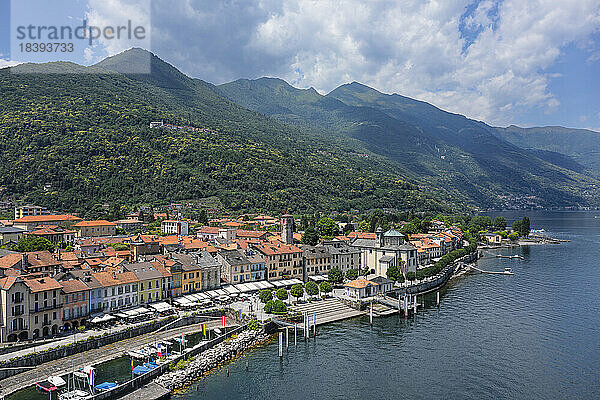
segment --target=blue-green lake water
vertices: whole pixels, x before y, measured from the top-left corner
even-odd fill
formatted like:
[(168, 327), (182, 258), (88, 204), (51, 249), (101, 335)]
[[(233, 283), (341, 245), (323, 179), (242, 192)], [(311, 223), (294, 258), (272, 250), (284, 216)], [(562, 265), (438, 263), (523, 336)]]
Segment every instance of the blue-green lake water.
[[(367, 318), (358, 318), (321, 327), (317, 339), (299, 343), (279, 360), (276, 341), (253, 350), (229, 365), (207, 376), (174, 398), (178, 400), (217, 399), (454, 399), (600, 399), (600, 218), (594, 218), (599, 212), (531, 212), (526, 213), (532, 219), (532, 228), (544, 228), (551, 236), (572, 241), (558, 245), (532, 246), (502, 251), (506, 254), (522, 254), (525, 260), (511, 260), (489, 257), (479, 260), (481, 269), (502, 270), (508, 265), (516, 272), (514, 276), (476, 274), (457, 278), (441, 292), (441, 308), (435, 307), (435, 294), (426, 298), (426, 308), (413, 319), (394, 316), (378, 319), (370, 326)], [(511, 221), (525, 213), (503, 213)]]

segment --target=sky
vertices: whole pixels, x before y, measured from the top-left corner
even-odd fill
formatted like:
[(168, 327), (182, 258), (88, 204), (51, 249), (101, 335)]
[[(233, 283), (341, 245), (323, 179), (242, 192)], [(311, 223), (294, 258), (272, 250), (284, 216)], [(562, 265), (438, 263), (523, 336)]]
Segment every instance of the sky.
[[(52, 13), (42, 7), (27, 7), (27, 17), (37, 21), (60, 14), (73, 20), (87, 19), (99, 25), (134, 17), (151, 26), (150, 50), (188, 75), (217, 84), (241, 78), (279, 77), (300, 88), (313, 87), (324, 95), (343, 83), (357, 81), (387, 93), (396, 93), (429, 102), (443, 109), (499, 126), (514, 124), (521, 126), (559, 125), (600, 130), (600, 2), (596, 0), (437, 0), (394, 1), (306, 0), (229, 0), (220, 2), (209, 0), (54, 0)], [(0, 67), (23, 60), (11, 54), (12, 15), (9, 0), (0, 0)], [(133, 46), (127, 41), (100, 41), (91, 48), (72, 55), (74, 61), (87, 65)]]

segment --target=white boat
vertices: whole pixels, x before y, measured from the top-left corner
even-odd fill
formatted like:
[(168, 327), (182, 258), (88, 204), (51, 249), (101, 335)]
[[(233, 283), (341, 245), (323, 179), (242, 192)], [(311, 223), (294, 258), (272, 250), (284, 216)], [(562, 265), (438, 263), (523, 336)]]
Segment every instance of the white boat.
[(47, 380), (51, 383), (58, 388), (60, 388), (66, 385), (66, 382), (62, 377), (58, 376), (49, 376)]

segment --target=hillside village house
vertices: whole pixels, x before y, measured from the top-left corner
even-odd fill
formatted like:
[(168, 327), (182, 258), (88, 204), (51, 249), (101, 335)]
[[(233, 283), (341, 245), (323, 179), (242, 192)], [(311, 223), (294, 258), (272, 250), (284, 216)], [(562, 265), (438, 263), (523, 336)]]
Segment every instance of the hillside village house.
[(28, 303), (30, 308), (29, 313), (29, 323), (32, 334), (32, 338), (44, 337), (59, 334), (59, 328), (62, 324), (62, 286), (55, 279), (48, 277), (42, 277), (38, 278), (31, 278), (23, 280), (28, 288), (28, 292), (29, 298)]
[(23, 205), (15, 207), (15, 220), (20, 218), (29, 216), (48, 215), (49, 213), (46, 207), (37, 206), (33, 205)]
[(8, 245), (12, 243), (16, 244), (23, 236), (26, 231), (20, 228), (12, 227), (4, 227), (0, 226), (0, 247)]
[(117, 228), (123, 229), (125, 232), (129, 233), (133, 233), (143, 228), (143, 222), (139, 220), (135, 219), (122, 219), (120, 220), (114, 221)]
[(361, 265), (370, 269), (377, 275), (382, 276), (386, 276), (388, 268), (393, 265), (400, 267), (403, 272), (416, 272), (417, 264), (417, 251), (416, 247), (410, 244), (406, 244), (404, 235), (396, 230), (391, 230), (383, 233), (380, 227), (376, 233), (376, 239), (354, 239), (349, 245), (361, 250)]
[(27, 235), (37, 237), (44, 238), (50, 241), (54, 246), (58, 246), (60, 242), (64, 242), (68, 245), (73, 245), (76, 232), (72, 230), (65, 229), (59, 226), (55, 225), (41, 225), (36, 227), (33, 231), (27, 233)]
[(80, 280), (74, 279), (73, 280), (61, 281), (63, 297), (62, 319), (64, 329), (68, 330), (76, 328), (80, 326), (84, 326), (89, 314), (90, 288)]
[(1, 321), (0, 326), (0, 338), (1, 342), (14, 342), (18, 340), (26, 340), (31, 338), (29, 315), (30, 310), (28, 289), (23, 279), (19, 277), (10, 276), (0, 279), (0, 301), (2, 305)]
[(346, 283), (344, 286), (345, 291), (345, 295), (351, 298), (360, 299), (375, 296), (377, 293), (377, 284), (366, 279), (359, 279)]
[(175, 220), (162, 220), (161, 223), (161, 233), (165, 234), (184, 235), (188, 235), (189, 228), (187, 221)]
[(182, 264), (178, 261), (167, 255), (162, 256), (157, 255), (150, 258), (154, 264), (159, 263), (166, 272), (166, 273), (170, 275), (169, 280), (169, 285), (170, 289), (169, 293), (163, 295), (164, 298), (169, 297), (180, 297), (182, 294)]
[(130, 244), (132, 255), (133, 253), (133, 260), (137, 261), (141, 259), (142, 256), (147, 255), (155, 255), (160, 254), (160, 245), (158, 240), (155, 236), (137, 234), (139, 235), (132, 237), (125, 241), (125, 242)]
[(23, 229), (27, 231), (30, 231), (40, 225), (56, 225), (68, 228), (77, 222), (83, 219), (70, 215), (60, 215), (45, 215), (25, 216), (14, 220), (13, 225), (14, 227)]
[(21, 266), (20, 268), (30, 274), (38, 274), (51, 275), (63, 269), (62, 265), (60, 261), (55, 258), (53, 254), (48, 251), (38, 251), (34, 252), (21, 253), (22, 259)]
[(296, 278), (301, 280), (304, 278), (303, 261), (303, 251), (298, 246), (285, 244), (278, 242), (259, 245), (252, 246), (265, 257), (265, 263), (268, 281)]
[(105, 220), (98, 220), (94, 221), (82, 221), (77, 223), (73, 225), (77, 233), (76, 234), (77, 237), (93, 237), (112, 236), (116, 235), (116, 224)]
[(128, 271), (124, 272), (107, 270), (102, 272), (92, 273), (92, 276), (102, 285), (103, 291), (103, 311), (106, 312), (138, 305), (138, 287), (139, 281), (134, 273)]
[(138, 304), (146, 304), (161, 300), (162, 296), (162, 285), (163, 275), (155, 267), (151, 262), (138, 262), (140, 263), (129, 264), (124, 267), (125, 271), (133, 272), (139, 281), (138, 292)]

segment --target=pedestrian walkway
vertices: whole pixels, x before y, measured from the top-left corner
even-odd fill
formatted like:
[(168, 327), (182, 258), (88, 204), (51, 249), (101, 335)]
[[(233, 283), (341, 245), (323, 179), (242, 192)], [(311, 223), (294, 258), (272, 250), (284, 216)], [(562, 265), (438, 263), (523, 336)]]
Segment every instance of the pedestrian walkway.
[[(168, 330), (150, 333), (138, 336), (95, 349), (65, 357), (42, 364), (33, 369), (18, 374), (7, 378), (0, 381), (3, 389), (2, 394), (7, 395), (13, 392), (31, 385), (40, 380), (52, 375), (63, 375), (69, 373), (73, 368), (78, 369), (88, 365), (96, 365), (121, 356), (129, 351), (137, 349), (146, 345), (150, 342), (161, 341), (167, 339), (179, 338), (182, 333), (189, 334), (203, 330), (201, 323)], [(217, 327), (221, 327), (221, 319), (206, 322), (207, 329), (212, 329)]]
[(308, 312), (311, 322), (314, 315), (316, 317), (316, 323), (319, 325), (364, 315), (364, 311), (360, 311), (352, 308), (335, 298), (330, 298), (323, 300), (310, 302), (299, 304), (291, 307), (292, 310), (300, 312)]

